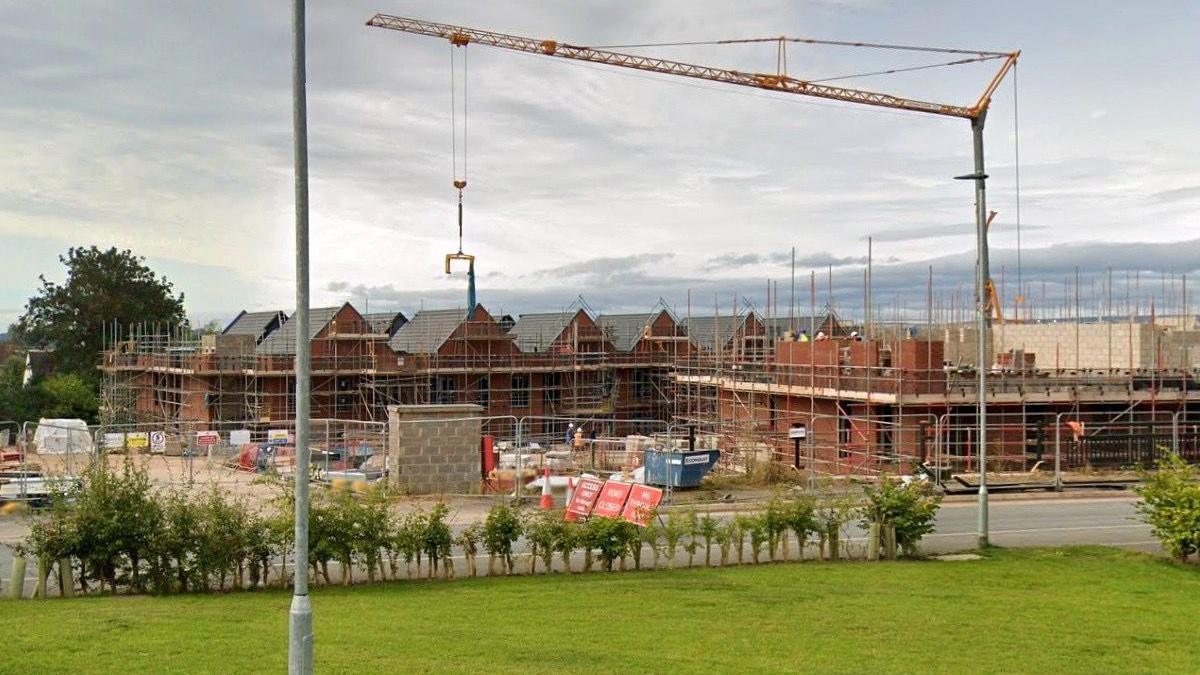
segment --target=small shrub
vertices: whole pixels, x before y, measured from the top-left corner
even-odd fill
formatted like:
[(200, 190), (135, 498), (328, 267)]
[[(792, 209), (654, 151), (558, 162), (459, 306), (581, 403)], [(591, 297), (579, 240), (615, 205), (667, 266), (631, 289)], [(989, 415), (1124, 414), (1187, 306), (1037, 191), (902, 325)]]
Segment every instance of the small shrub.
[(768, 541), (769, 556), (771, 560), (778, 560), (782, 548), (782, 556), (786, 560), (788, 552), (787, 534), (789, 530), (789, 513), (788, 506), (776, 493), (769, 502), (764, 515)]
[(856, 506), (855, 502), (849, 497), (827, 499), (818, 503), (814, 510), (814, 518), (820, 543), (828, 561), (840, 558), (841, 530), (850, 521)]
[(635, 569), (640, 569), (641, 542), (640, 537), (640, 527), (633, 523), (623, 520), (619, 521), (620, 527), (620, 536), (623, 546), (622, 551), (619, 557), (620, 563), (619, 570), (624, 571), (627, 569), (626, 564), (627, 557), (633, 556), (635, 563)]
[(411, 512), (400, 517), (395, 521), (392, 529), (393, 543), (395, 550), (403, 557), (406, 569), (406, 578), (412, 578), (414, 570), (413, 562), (416, 562), (416, 571), (419, 576), (421, 556), (423, 544), (424, 515), (419, 512)]
[(770, 535), (768, 515), (766, 512), (747, 517), (745, 528), (749, 534), (752, 557), (752, 562), (756, 564), (761, 563), (760, 554), (764, 546), (768, 542)]
[(699, 547), (700, 535), (700, 525), (698, 517), (694, 510), (689, 509), (684, 519), (687, 541), (684, 546), (684, 550), (688, 553), (688, 567), (694, 566), (694, 561), (695, 555)]
[(744, 545), (746, 536), (754, 526), (754, 517), (749, 515), (739, 515), (731, 520), (735, 524), (730, 533), (732, 543), (736, 546), (737, 556), (737, 564), (741, 566), (744, 562)]
[(449, 513), (449, 508), (443, 503), (439, 502), (429, 511), (422, 524), (421, 533), (422, 547), (429, 561), (428, 574), (429, 579), (437, 576), (440, 564), (444, 576), (450, 579), (453, 575), (453, 568), (450, 556), (453, 540), (452, 533), (446, 519)]
[(717, 538), (717, 534), (720, 527), (720, 521), (714, 518), (708, 512), (700, 519), (699, 526), (699, 533), (704, 538), (705, 556), (705, 567), (711, 566), (711, 554), (713, 541)]
[(494, 574), (494, 563), (497, 558), (501, 560), (505, 573), (513, 574), (513, 546), (522, 534), (522, 526), (520, 517), (514, 509), (504, 504), (497, 504), (490, 509), (484, 523), (483, 538), (484, 549), (489, 553), (489, 574)]
[(614, 562), (626, 551), (626, 543), (625, 534), (622, 527), (623, 521), (600, 517), (593, 517), (587, 523), (585, 531), (585, 540), (589, 550), (595, 550), (599, 557), (600, 562), (604, 565), (605, 570), (612, 571)]
[(523, 527), (525, 536), (529, 546), (529, 574), (536, 574), (536, 562), (541, 559), (545, 573), (551, 572), (552, 557), (555, 551), (555, 543), (559, 535), (560, 525), (563, 521), (561, 512), (548, 510), (532, 512), (526, 519)]
[(1142, 499), (1136, 506), (1142, 520), (1151, 526), (1154, 535), (1174, 558), (1186, 562), (1190, 555), (1200, 550), (1200, 486), (1197, 482), (1197, 469), (1187, 463), (1175, 453), (1158, 462), (1155, 471), (1142, 473), (1143, 484), (1135, 489)]
[[(662, 532), (662, 528), (659, 526), (657, 517), (651, 517), (647, 522), (647, 526), (640, 528), (639, 534), (640, 544), (650, 546), (653, 557), (653, 566), (656, 570), (659, 566), (659, 563), (662, 552), (662, 547), (660, 541)], [(638, 565), (640, 570), (640, 555), (635, 560), (635, 565)]]
[(580, 542), (582, 535), (580, 525), (575, 522), (563, 521), (557, 531), (553, 547), (560, 556), (564, 572), (571, 573), (571, 555)]
[(805, 496), (799, 498), (792, 502), (787, 514), (787, 523), (789, 528), (793, 533), (798, 543), (798, 559), (803, 561), (806, 543), (813, 532), (819, 529), (815, 514), (816, 504), (813, 498)]
[(877, 486), (865, 486), (866, 503), (859, 508), (860, 524), (866, 529), (871, 523), (895, 527), (896, 543), (908, 557), (917, 555), (921, 538), (934, 530), (936, 514), (940, 506), (941, 496), (935, 493), (931, 484), (923, 481), (912, 481), (906, 484), (896, 478), (884, 477)]
[(462, 530), (455, 541), (462, 551), (464, 556), (464, 563), (466, 567), (468, 576), (473, 577), (477, 575), (476, 558), (478, 551), (478, 545), (482, 536), (482, 529), (479, 524), (473, 523)]
[(679, 542), (689, 533), (690, 528), (685, 517), (677, 511), (670, 511), (668, 515), (662, 532), (666, 545), (667, 567), (673, 569), (676, 552)]
[(730, 520), (718, 525), (716, 530), (714, 536), (720, 549), (720, 562), (721, 566), (726, 566), (729, 561), (729, 557), (731, 546), (735, 538), (740, 535), (739, 527), (734, 518)]

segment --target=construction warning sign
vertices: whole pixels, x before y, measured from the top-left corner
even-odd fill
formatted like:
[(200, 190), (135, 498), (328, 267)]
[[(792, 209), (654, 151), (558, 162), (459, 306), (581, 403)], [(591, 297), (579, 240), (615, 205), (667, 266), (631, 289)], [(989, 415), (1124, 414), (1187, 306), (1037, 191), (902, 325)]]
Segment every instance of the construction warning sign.
[(651, 515), (662, 499), (663, 491), (658, 488), (642, 485), (632, 485), (621, 515), (622, 519), (642, 527), (648, 526)]
[(604, 483), (591, 515), (616, 519), (621, 517), (622, 509), (630, 492), (631, 484), (614, 481), (609, 481)]
[(196, 446), (209, 447), (217, 445), (220, 443), (220, 433), (217, 431), (196, 431)]
[(580, 479), (570, 502), (566, 508), (567, 512), (579, 516), (589, 516), (604, 485), (600, 479), (585, 477)]
[(131, 449), (144, 449), (149, 447), (149, 434), (146, 432), (128, 432), (126, 435), (126, 439), (127, 447)]

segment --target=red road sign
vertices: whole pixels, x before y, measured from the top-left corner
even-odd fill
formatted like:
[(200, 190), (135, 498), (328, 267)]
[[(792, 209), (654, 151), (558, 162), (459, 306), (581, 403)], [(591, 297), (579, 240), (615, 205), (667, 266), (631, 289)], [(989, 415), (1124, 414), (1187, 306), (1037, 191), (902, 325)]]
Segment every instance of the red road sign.
[(566, 509), (569, 520), (571, 514), (578, 516), (589, 516), (604, 484), (600, 479), (585, 477), (580, 479), (576, 487), (572, 498)]
[(214, 446), (220, 444), (220, 433), (217, 431), (196, 431), (196, 445), (201, 446)]
[(614, 481), (608, 481), (604, 484), (591, 515), (615, 519), (620, 518), (622, 510), (631, 488), (631, 484)]
[(651, 511), (660, 503), (664, 492), (660, 489), (643, 485), (633, 485), (621, 516), (624, 520), (643, 527), (648, 525)]

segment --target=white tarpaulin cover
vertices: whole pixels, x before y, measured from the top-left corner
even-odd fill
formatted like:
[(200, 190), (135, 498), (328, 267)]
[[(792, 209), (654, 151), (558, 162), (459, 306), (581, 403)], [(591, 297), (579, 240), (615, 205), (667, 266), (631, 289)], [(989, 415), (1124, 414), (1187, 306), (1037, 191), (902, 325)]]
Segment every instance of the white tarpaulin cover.
[(48, 419), (44, 418), (39, 420), (33, 439), (35, 452), (52, 454), (75, 453), (90, 453), (94, 450), (91, 436), (85, 421), (78, 419)]

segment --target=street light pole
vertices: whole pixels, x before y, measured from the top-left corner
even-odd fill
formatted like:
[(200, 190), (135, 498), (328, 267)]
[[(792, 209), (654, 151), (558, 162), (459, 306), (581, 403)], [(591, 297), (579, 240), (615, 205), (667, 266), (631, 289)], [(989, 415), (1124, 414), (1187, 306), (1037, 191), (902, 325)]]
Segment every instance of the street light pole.
[(971, 120), (973, 142), (977, 248), (976, 282), (977, 320), (978, 394), (977, 405), (978, 441), (980, 469), (978, 499), (978, 546), (983, 549), (989, 545), (987, 469), (987, 400), (986, 377), (989, 366), (987, 345), (989, 329), (987, 283), (990, 277), (987, 229), (986, 180), (983, 140), (983, 130), (987, 112), (985, 108), (979, 115)]
[(979, 477), (977, 543), (980, 548), (988, 547), (989, 543), (987, 468), (987, 400), (986, 377), (989, 366), (988, 350), (987, 346), (990, 328), (987, 286), (990, 277), (987, 229), (989, 224), (986, 202), (986, 178), (983, 139), (983, 132), (987, 111), (984, 107), (976, 117), (971, 118), (973, 145), (973, 173), (955, 177), (961, 180), (973, 180), (975, 187), (975, 205), (977, 245), (976, 278), (977, 378), (977, 443), (979, 462)]
[(289, 675), (310, 675), (313, 671), (313, 648), (312, 611), (308, 588), (308, 577), (309, 447), (310, 387), (308, 189), (305, 46), (305, 0), (293, 0), (292, 42), (293, 74), (292, 78), (295, 190), (295, 272), (296, 309), (292, 320), (296, 322), (295, 405), (296, 458), (294, 473), (295, 497), (295, 544), (294, 587), (289, 616)]

